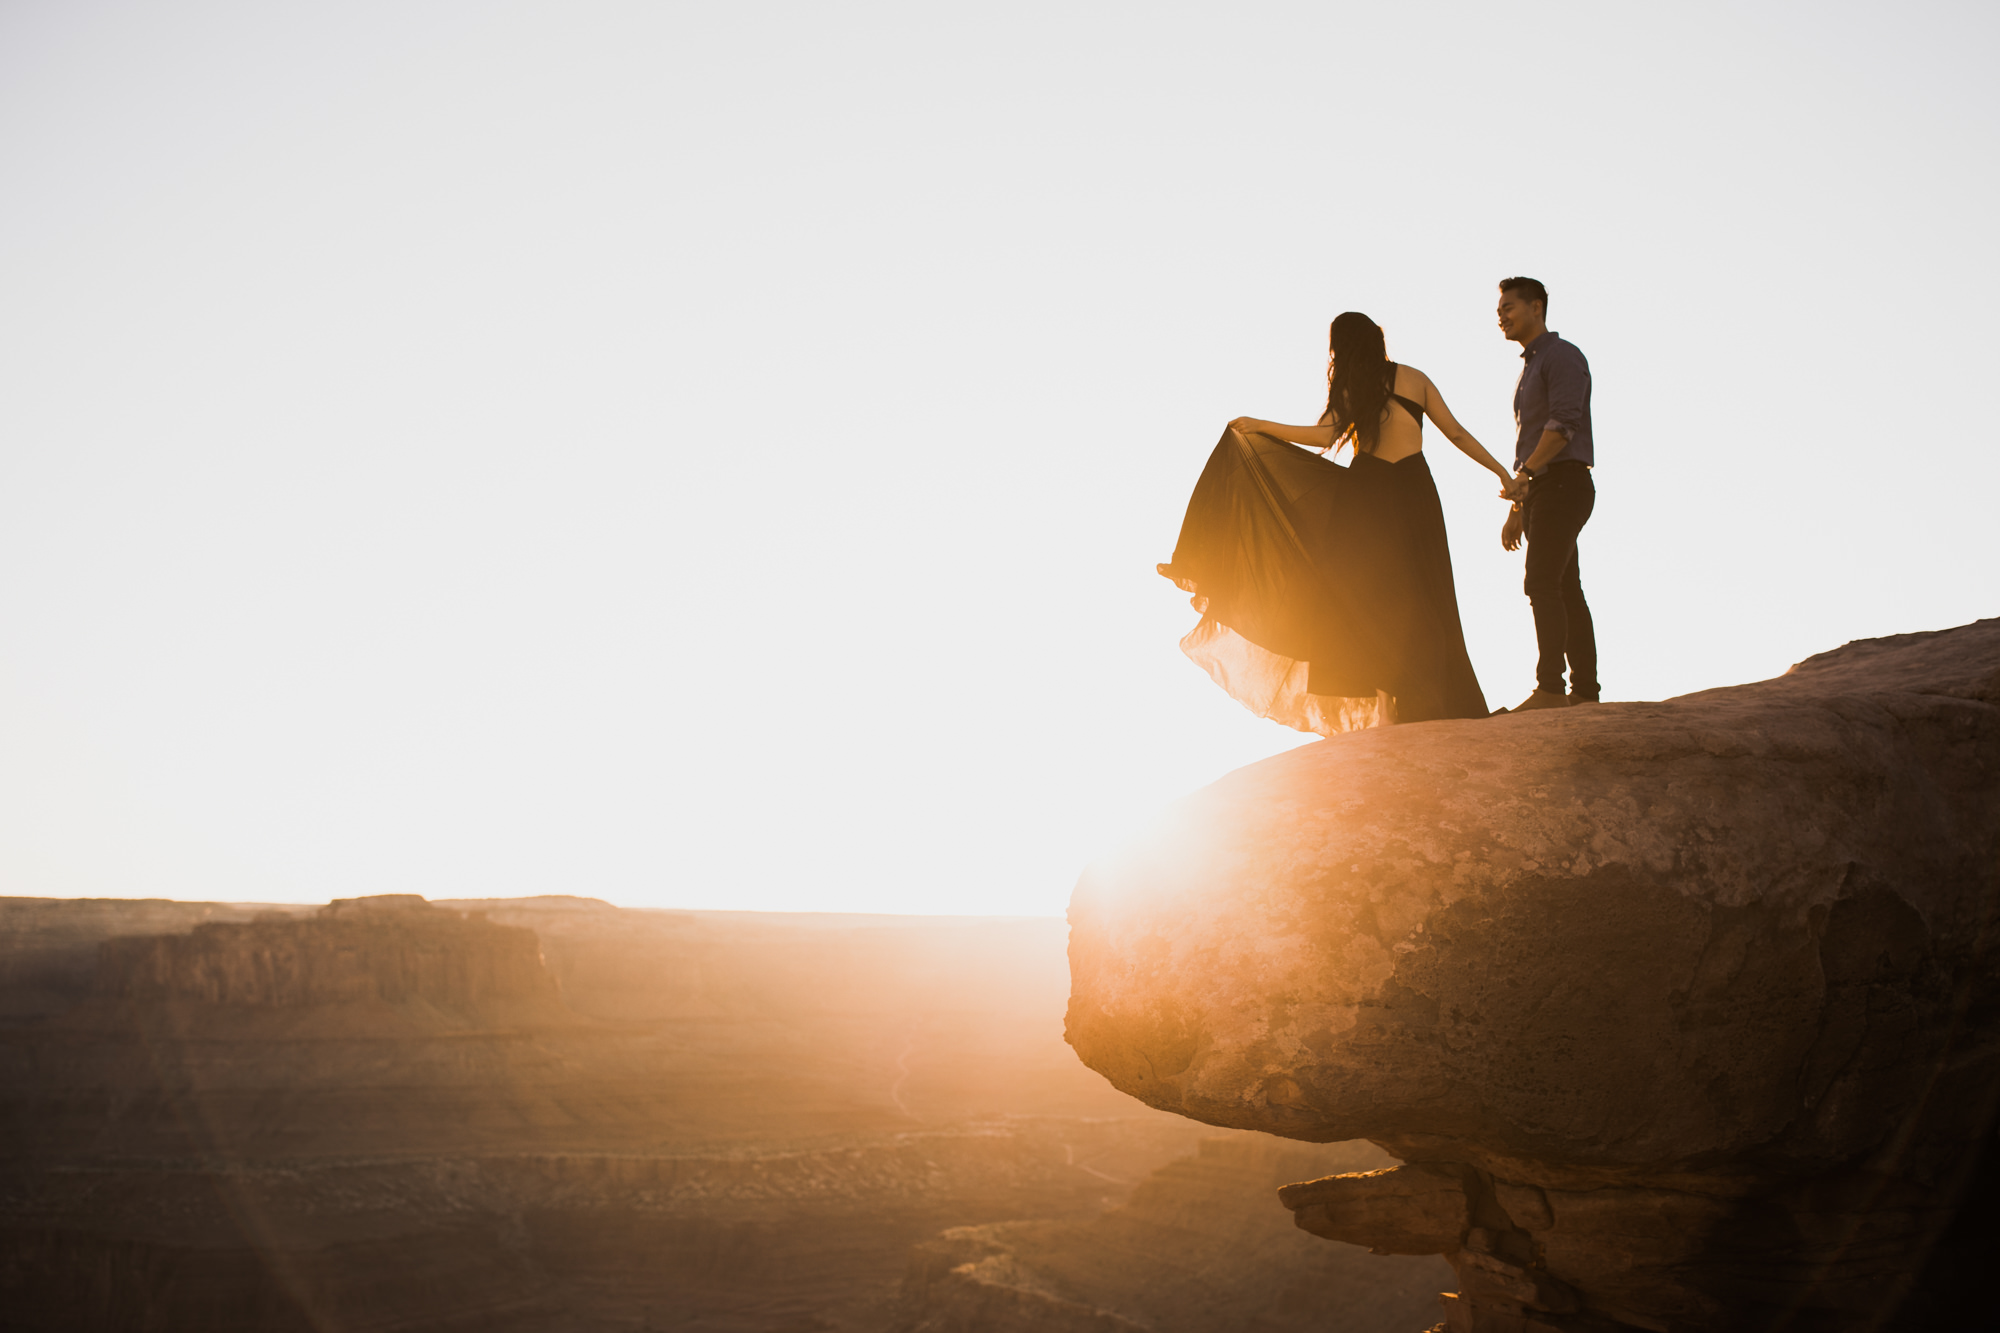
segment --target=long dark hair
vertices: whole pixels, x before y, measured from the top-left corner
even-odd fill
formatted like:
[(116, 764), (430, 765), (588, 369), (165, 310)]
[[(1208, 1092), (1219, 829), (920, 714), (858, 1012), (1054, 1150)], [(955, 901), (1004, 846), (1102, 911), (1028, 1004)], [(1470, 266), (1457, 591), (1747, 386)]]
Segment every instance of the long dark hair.
[(1358, 453), (1373, 453), (1378, 445), (1381, 421), (1390, 391), (1389, 368), (1383, 330), (1365, 314), (1349, 311), (1332, 320), (1329, 333), (1329, 380), (1327, 414), (1334, 429), (1335, 443), (1352, 442)]

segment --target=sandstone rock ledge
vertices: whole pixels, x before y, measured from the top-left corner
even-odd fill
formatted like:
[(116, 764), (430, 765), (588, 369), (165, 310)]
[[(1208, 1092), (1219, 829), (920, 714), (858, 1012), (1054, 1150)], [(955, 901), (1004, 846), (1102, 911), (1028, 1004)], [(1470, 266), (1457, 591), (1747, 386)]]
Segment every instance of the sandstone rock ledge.
[(1967, 1199), (2000, 1106), (2000, 986), (1991, 969), (2000, 901), (2000, 619), (1954, 629), (1853, 643), (1770, 681), (1670, 700), (1375, 730), (1308, 746), (1234, 773), (1175, 807), (1156, 835), (1088, 869), (1072, 898), (1070, 1041), (1084, 1062), (1147, 1103), (1207, 1122), (1318, 1141), (1370, 1138), (1407, 1165), (1286, 1187), (1281, 1197), (1307, 1231), (1396, 1253), (1444, 1253), (1460, 1276), (1444, 1327), (1470, 1329), (1831, 1330), (1959, 1326), (1947, 1286), (1994, 1250)]

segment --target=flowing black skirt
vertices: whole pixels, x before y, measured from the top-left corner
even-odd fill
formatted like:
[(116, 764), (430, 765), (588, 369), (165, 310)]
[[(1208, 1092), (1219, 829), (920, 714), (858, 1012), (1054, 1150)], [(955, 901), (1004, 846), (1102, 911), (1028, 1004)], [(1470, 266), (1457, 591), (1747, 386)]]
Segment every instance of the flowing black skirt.
[(1197, 482), (1173, 558), (1158, 571), (1188, 592), (1202, 619), (1180, 645), (1222, 688), (1257, 714), (1323, 736), (1376, 723), (1379, 691), (1393, 697), (1400, 722), (1487, 716), (1488, 710), (1464, 644), (1442, 510), (1428, 465), (1421, 452), (1393, 464), (1362, 454), (1348, 467), (1266, 435), (1227, 430)]

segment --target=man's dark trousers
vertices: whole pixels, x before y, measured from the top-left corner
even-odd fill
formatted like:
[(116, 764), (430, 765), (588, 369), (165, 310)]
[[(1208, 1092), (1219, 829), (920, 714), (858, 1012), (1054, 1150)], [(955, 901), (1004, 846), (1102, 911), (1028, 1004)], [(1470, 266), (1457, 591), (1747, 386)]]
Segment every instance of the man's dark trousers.
[(1581, 700), (1596, 700), (1600, 694), (1593, 620), (1580, 583), (1577, 538), (1594, 509), (1595, 490), (1589, 466), (1565, 460), (1551, 465), (1532, 481), (1525, 504), (1526, 570), (1524, 589), (1531, 602), (1538, 643), (1537, 690), (1563, 695), (1566, 658), (1572, 697)]

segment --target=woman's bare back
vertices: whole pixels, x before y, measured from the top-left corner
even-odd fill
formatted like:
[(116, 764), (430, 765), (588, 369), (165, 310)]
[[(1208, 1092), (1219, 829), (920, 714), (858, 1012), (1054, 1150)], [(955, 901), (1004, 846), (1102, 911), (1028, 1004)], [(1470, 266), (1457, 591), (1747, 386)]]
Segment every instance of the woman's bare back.
[[(1383, 405), (1378, 441), (1373, 456), (1391, 464), (1422, 451), (1422, 420), (1392, 396)], [(1390, 393), (1418, 403), (1430, 413), (1432, 403), (1430, 382), (1424, 373), (1397, 363)], [(1331, 410), (1321, 416), (1319, 425), (1326, 426), (1332, 423)]]
[[(1422, 419), (1413, 416), (1407, 407), (1393, 396), (1384, 403), (1377, 446), (1372, 454), (1384, 462), (1395, 463), (1422, 451)], [(1410, 367), (1396, 364), (1391, 393), (1428, 407), (1429, 382), (1426, 376)]]

